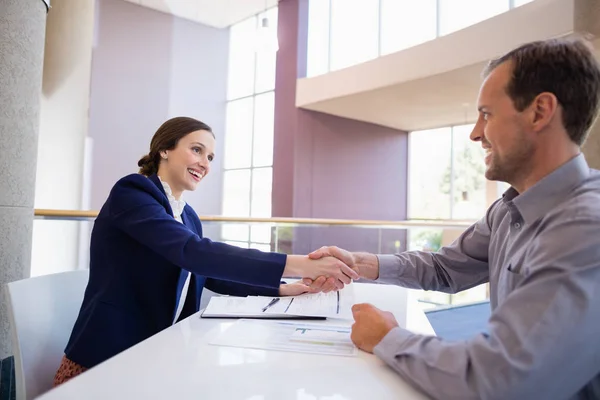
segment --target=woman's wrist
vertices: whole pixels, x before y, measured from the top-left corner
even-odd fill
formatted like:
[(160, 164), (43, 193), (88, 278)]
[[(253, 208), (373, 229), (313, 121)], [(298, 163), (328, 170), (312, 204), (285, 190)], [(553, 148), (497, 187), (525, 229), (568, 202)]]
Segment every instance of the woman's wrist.
[(283, 273), (283, 277), (302, 277), (302, 263), (304, 256), (294, 255), (287, 255), (286, 262)]

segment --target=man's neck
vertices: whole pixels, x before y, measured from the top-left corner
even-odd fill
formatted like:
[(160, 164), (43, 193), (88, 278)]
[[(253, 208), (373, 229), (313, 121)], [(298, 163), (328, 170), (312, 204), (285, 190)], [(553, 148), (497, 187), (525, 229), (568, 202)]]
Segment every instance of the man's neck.
[(517, 182), (511, 185), (516, 189), (518, 193), (522, 193), (529, 189), (542, 179), (556, 170), (581, 153), (580, 147), (573, 143), (566, 144), (558, 144), (553, 146), (549, 144), (542, 148), (537, 149), (531, 161), (529, 172)]

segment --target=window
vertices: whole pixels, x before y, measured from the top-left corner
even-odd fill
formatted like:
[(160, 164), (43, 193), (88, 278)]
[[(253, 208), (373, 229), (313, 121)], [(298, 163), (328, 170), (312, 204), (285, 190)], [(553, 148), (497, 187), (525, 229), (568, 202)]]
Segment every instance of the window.
[(330, 70), (337, 70), (361, 63), (378, 57), (379, 17), (379, 0), (331, 0), (331, 11), (330, 18), (331, 29), (330, 46)]
[(485, 153), (480, 143), (472, 142), (469, 137), (475, 125), (465, 125), (452, 127), (452, 168), (447, 168), (444, 178), (448, 179), (444, 183), (448, 192), (452, 194), (451, 203), (452, 210), (451, 215), (452, 219), (469, 220), (480, 219), (486, 210), (486, 202)]
[(327, 0), (310, 0), (309, 5), (307, 51), (307, 68), (306, 75), (310, 77), (323, 74), (329, 72), (329, 50), (330, 38), (329, 34), (330, 10), (330, 2)]
[[(274, 121), (274, 98), (276, 55), (276, 48), (271, 45), (277, 42), (277, 6), (232, 26), (230, 30), (230, 57), (228, 87), (228, 96), (225, 141), (223, 203), (223, 214), (227, 216), (242, 217), (271, 217), (271, 199)], [(267, 225), (225, 224), (221, 227), (224, 242), (242, 247), (271, 250), (271, 227)]]
[[(411, 132), (409, 144), (409, 217), (413, 219), (449, 219), (472, 220), (480, 218), (485, 212), (487, 205), (486, 197), (488, 184), (485, 178), (484, 152), (480, 144), (470, 140), (469, 136), (473, 128), (472, 124), (452, 127)], [(430, 160), (436, 160), (435, 164)]]
[(513, 7), (518, 7), (531, 2), (534, 0), (513, 0)]
[[(431, 130), (412, 132), (409, 137), (409, 207), (408, 214), (411, 219), (451, 219), (451, 209), (450, 192), (443, 185), (444, 177), (451, 165), (451, 150), (452, 140), (451, 127)], [(437, 160), (433, 164), (432, 160)]]
[(417, 1), (409, 0), (381, 0), (381, 55), (393, 53), (422, 43), (436, 38), (437, 30), (437, 24), (436, 17), (437, 11), (436, 0), (421, 0)]
[(477, 0), (439, 0), (439, 35), (445, 35), (464, 28), (509, 10), (510, 2), (506, 0), (489, 0), (485, 1)]
[(308, 13), (307, 76), (310, 77), (358, 64), (380, 56), (403, 50), (408, 48), (467, 27), (534, 0), (383, 0), (310, 0)]
[[(489, 203), (499, 197), (509, 186), (504, 183), (486, 181), (485, 176), (484, 152), (480, 143), (471, 141), (470, 137), (474, 124), (428, 130), (411, 132), (409, 139), (409, 219), (444, 219), (475, 220), (484, 216)], [(450, 245), (463, 231), (459, 229), (409, 229), (408, 234), (408, 250), (436, 251), (443, 246)], [(419, 298), (425, 308), (445, 304), (457, 304), (484, 300), (489, 298), (489, 286), (484, 284), (453, 295), (434, 292), (422, 292)]]

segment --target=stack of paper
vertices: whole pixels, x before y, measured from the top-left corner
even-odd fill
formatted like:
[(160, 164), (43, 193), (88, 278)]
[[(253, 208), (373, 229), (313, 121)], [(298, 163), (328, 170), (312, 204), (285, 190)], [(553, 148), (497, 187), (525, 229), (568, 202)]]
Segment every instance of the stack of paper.
[(275, 297), (253, 296), (243, 297), (221, 296), (212, 297), (208, 305), (200, 317), (206, 318), (301, 318), (305, 319), (310, 318), (333, 318), (352, 319), (351, 307), (355, 303), (352, 289), (348, 287), (341, 291), (285, 297)]
[(322, 324), (312, 324), (277, 321), (261, 321), (241, 319), (208, 343), (212, 345), (260, 349), (312, 353), (324, 355), (357, 356), (357, 350), (350, 338), (351, 327), (342, 325), (337, 326)]

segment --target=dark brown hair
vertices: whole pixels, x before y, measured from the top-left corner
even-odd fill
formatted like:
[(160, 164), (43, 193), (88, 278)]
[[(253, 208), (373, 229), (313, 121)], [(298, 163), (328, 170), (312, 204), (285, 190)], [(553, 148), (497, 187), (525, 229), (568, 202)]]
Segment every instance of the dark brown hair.
[(175, 148), (180, 139), (188, 135), (189, 133), (201, 130), (209, 131), (214, 136), (211, 128), (206, 124), (193, 118), (185, 117), (175, 117), (164, 122), (158, 129), (151, 140), (149, 153), (141, 158), (137, 163), (140, 168), (139, 173), (147, 176), (157, 174), (161, 158), (160, 151), (171, 150)]
[(563, 124), (571, 140), (581, 146), (585, 140), (598, 112), (600, 89), (600, 68), (588, 46), (582, 40), (564, 39), (553, 39), (542, 41), (538, 41), (525, 44), (490, 62), (484, 72), (484, 76), (488, 75), (498, 66), (507, 61), (512, 62), (512, 74), (511, 79), (506, 88), (506, 92), (511, 98), (516, 109), (522, 111), (531, 104), (537, 95), (544, 92), (549, 92), (555, 95), (562, 108), (562, 114)]

